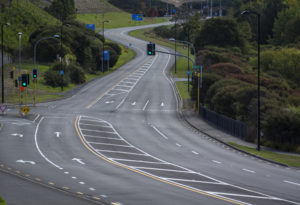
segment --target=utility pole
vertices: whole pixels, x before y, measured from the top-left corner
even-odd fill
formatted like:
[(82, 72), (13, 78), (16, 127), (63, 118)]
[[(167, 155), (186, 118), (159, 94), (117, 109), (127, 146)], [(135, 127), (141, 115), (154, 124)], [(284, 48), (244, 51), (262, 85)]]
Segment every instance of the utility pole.
[(213, 9), (213, 4), (212, 0), (211, 1), (210, 13), (210, 17), (212, 17), (213, 13), (212, 15)]

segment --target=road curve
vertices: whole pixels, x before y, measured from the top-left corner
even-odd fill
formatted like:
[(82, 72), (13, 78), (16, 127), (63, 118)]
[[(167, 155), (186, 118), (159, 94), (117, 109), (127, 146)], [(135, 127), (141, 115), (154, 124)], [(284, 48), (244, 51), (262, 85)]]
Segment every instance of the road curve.
[[(173, 55), (159, 54), (155, 56), (146, 56), (146, 42), (128, 36), (127, 32), (137, 28), (122, 28), (106, 31), (105, 35), (112, 40), (131, 47), (137, 53), (136, 58), (111, 74), (87, 84), (72, 97), (59, 101), (40, 104), (31, 111), (37, 115), (28, 120), (6, 116), (0, 118), (4, 126), (0, 134), (0, 164), (4, 170), (9, 168), (21, 175), (26, 175), (56, 188), (63, 189), (91, 200), (96, 203), (121, 204), (232, 204), (300, 204), (300, 171), (267, 163), (243, 154), (229, 148), (192, 129), (178, 115), (179, 102), (177, 92), (169, 75), (169, 71), (174, 61)], [(171, 52), (168, 48), (156, 46), (160, 51)], [(1, 185), (0, 194), (5, 191)]]

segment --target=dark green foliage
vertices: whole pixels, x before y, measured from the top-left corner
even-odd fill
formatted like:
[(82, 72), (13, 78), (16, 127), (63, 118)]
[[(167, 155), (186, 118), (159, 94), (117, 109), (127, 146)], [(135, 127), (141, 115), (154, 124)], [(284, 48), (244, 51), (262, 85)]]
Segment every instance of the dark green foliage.
[[(201, 97), (200, 100), (201, 103), (204, 103), (204, 101), (206, 98), (207, 92), (211, 85), (212, 85), (216, 82), (222, 79), (223, 78), (219, 75), (211, 73), (203, 73), (202, 82), (202, 86), (200, 94)], [(193, 89), (194, 91), (194, 86)]]
[(75, 84), (81, 84), (85, 82), (86, 81), (85, 76), (85, 74), (82, 68), (74, 64), (70, 64), (68, 67), (69, 74), (71, 82)]
[(222, 76), (226, 76), (230, 74), (241, 74), (243, 73), (241, 68), (238, 66), (234, 64), (230, 63), (217, 63), (207, 68), (207, 72), (212, 72), (218, 74)]
[(46, 84), (49, 85), (53, 87), (58, 87), (62, 85), (67, 87), (70, 81), (68, 75), (64, 75), (63, 80), (63, 84), (62, 82), (62, 78), (60, 74), (60, 71), (51, 69), (50, 69), (44, 73), (44, 79)]
[(122, 50), (120, 46), (118, 44), (114, 43), (105, 43), (105, 46), (107, 46), (111, 48), (115, 51), (117, 55), (121, 55), (122, 54)]
[(169, 39), (169, 38), (173, 37), (173, 33), (172, 33), (170, 28), (167, 26), (158, 26), (160, 27), (155, 27), (153, 30), (155, 34), (163, 38)]
[(264, 140), (269, 141), (268, 145), (278, 149), (283, 149), (286, 151), (294, 151), (300, 144), (300, 114), (296, 112), (289, 110), (284, 110), (273, 110), (267, 114), (263, 122)]
[(213, 18), (215, 19), (212, 19), (206, 20), (200, 32), (197, 36), (195, 40), (195, 46), (197, 50), (207, 45), (214, 45), (222, 47), (231, 46), (244, 47), (244, 40), (241, 35), (239, 31), (237, 22), (233, 19)]
[(47, 11), (52, 15), (58, 19), (59, 19), (62, 21), (66, 21), (64, 20), (70, 19), (75, 17), (76, 11), (74, 0), (54, 0), (50, 6), (46, 8), (46, 12)]

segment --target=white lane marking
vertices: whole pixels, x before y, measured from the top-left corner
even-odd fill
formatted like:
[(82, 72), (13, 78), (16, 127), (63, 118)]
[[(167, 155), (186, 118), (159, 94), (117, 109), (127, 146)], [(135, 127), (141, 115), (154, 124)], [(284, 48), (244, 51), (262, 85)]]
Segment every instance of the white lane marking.
[(165, 139), (168, 140), (168, 137), (165, 135), (154, 126), (152, 125), (150, 126), (161, 136)]
[(149, 101), (148, 99), (142, 110), (145, 111), (146, 108), (149, 102)]
[(106, 128), (112, 128), (109, 126), (98, 125), (92, 124), (82, 123), (79, 125), (92, 126), (96, 127), (95, 126), (97, 127)]
[(293, 182), (285, 180), (284, 181), (285, 183), (294, 184), (292, 185), (300, 186), (300, 184), (298, 183)]
[(229, 185), (225, 183), (223, 183), (212, 181), (202, 181), (190, 179), (186, 179), (174, 178), (164, 178), (165, 180), (176, 181), (191, 182), (200, 183), (209, 184), (224, 185)]
[(134, 102), (131, 104), (132, 106), (136, 105), (136, 102)]
[(116, 140), (122, 141), (124, 140), (116, 138), (108, 137), (97, 136), (89, 135), (82, 135), (85, 137), (99, 138), (103, 139), (107, 139)]
[(33, 161), (30, 161), (20, 160), (15, 161), (18, 163), (23, 163), (24, 164), (28, 163), (33, 165), (37, 164)]
[(66, 171), (65, 173), (64, 171), (64, 174), (68, 174), (70, 173)]
[(34, 135), (35, 143), (36, 147), (41, 156), (49, 163), (56, 167), (57, 168), (61, 170), (63, 169), (63, 168), (57, 165), (48, 159), (41, 151), (38, 144), (37, 139), (37, 135), (39, 128), (40, 125), (44, 118), (43, 116), (37, 125), (35, 132), (35, 137)]
[(73, 158), (72, 161), (75, 161), (83, 165), (85, 165), (85, 164), (82, 160), (77, 158)]
[(40, 116), (40, 114), (38, 114), (36, 118), (35, 118), (33, 122), (35, 122)]
[(135, 169), (139, 169), (140, 171), (140, 169), (151, 170), (155, 170), (164, 171), (171, 172), (186, 173), (194, 173), (196, 172), (192, 172), (183, 170), (169, 169), (156, 168), (146, 167), (140, 167), (130, 166)]
[(255, 173), (256, 172), (248, 169), (241, 169), (244, 171), (251, 173)]
[(231, 193), (215, 192), (208, 192), (208, 193), (216, 195), (220, 195), (233, 196), (243, 197), (250, 198), (265, 199), (269, 199), (269, 200), (273, 199), (277, 200), (279, 199), (275, 197), (271, 197), (271, 198), (267, 196), (261, 196), (249, 195), (239, 194)]
[(88, 142), (88, 144), (94, 144), (107, 145), (111, 146), (124, 147), (134, 147), (131, 145), (120, 145), (116, 144), (106, 143), (92, 142)]
[(105, 104), (110, 104), (114, 103), (114, 101), (106, 101)]
[(107, 195), (100, 195), (101, 197), (106, 198), (107, 198)]
[(108, 158), (109, 160), (116, 161), (121, 161), (136, 162), (146, 163), (153, 164), (168, 164), (170, 163), (158, 162), (160, 161), (156, 162), (149, 161), (137, 160), (124, 159), (118, 158)]
[(90, 187), (89, 190), (91, 191), (95, 191), (95, 188)]
[(55, 132), (57, 138), (61, 138), (60, 137), (61, 132)]
[(164, 107), (164, 103), (162, 102), (160, 106), (163, 107)]
[(119, 108), (124, 102), (126, 98), (127, 97), (123, 98), (123, 99), (117, 107), (115, 108), (116, 110), (119, 109)]
[(73, 179), (77, 179), (78, 178), (74, 176), (70, 177)]
[(20, 126), (26, 125), (30, 125), (32, 123), (27, 123), (23, 122), (25, 123), (21, 122), (17, 122), (19, 123), (12, 123), (12, 124)]
[(96, 132), (101, 133), (114, 134), (116, 133), (114, 132), (105, 131), (97, 130), (86, 129), (82, 129), (80, 130), (87, 131)]
[(192, 151), (193, 154), (198, 155), (199, 153), (195, 151)]
[(219, 164), (220, 164), (222, 163), (216, 160), (212, 160), (212, 162)]
[(85, 183), (86, 182), (81, 182), (83, 181), (79, 182), (79, 184), (84, 185)]
[(106, 150), (102, 150), (96, 149), (97, 152), (105, 152), (116, 153), (125, 154), (134, 155), (145, 156), (149, 156), (143, 153), (136, 153), (126, 152), (120, 151)]
[(176, 146), (181, 147), (183, 145), (176, 143)]
[(17, 136), (21, 138), (23, 138), (23, 134), (14, 133), (10, 135), (15, 136)]

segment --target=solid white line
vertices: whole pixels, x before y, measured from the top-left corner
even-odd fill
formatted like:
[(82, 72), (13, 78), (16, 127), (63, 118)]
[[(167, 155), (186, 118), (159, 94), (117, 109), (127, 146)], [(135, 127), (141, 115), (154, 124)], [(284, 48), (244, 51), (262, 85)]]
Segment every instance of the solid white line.
[[(100, 136), (86, 135), (82, 135), (85, 137), (91, 137), (105, 139), (109, 139), (116, 140), (125, 141), (123, 139), (117, 138), (106, 137)], [(88, 141), (87, 139), (86, 141)]]
[(34, 122), (39, 118), (40, 114), (38, 114), (36, 118), (35, 118), (33, 122)]
[(176, 146), (181, 147), (183, 145), (176, 143)]
[(63, 168), (57, 165), (48, 159), (41, 151), (38, 144), (37, 139), (37, 135), (39, 128), (40, 125), (44, 118), (43, 116), (37, 125), (35, 132), (35, 137), (34, 135), (35, 143), (36, 147), (41, 156), (48, 162), (57, 168), (61, 170), (63, 169)]
[(109, 160), (116, 161), (122, 161), (137, 162), (145, 163), (156, 164), (167, 164), (169, 163), (159, 162), (153, 162), (149, 161), (137, 160), (124, 159), (118, 158), (108, 158)]
[(293, 182), (285, 180), (284, 181), (285, 183), (294, 184), (292, 185), (300, 186), (300, 184), (298, 183)]
[(128, 88), (132, 88), (132, 86), (125, 85), (121, 85), (121, 83), (116, 86), (117, 87), (123, 87)]
[(153, 129), (164, 138), (168, 140), (168, 137), (166, 136), (161, 132), (154, 126), (152, 126)]
[(95, 130), (85, 129), (79, 128), (83, 131), (88, 131), (101, 133), (112, 134), (117, 134), (115, 132), (111, 132), (105, 131)]
[(101, 120), (102, 121), (90, 119), (83, 119), (85, 118), (79, 120), (79, 124), (80, 122), (81, 121), (86, 121), (95, 122), (108, 124), (106, 122)]
[(115, 108), (116, 110), (119, 109), (119, 108), (124, 102), (126, 98), (127, 97), (123, 98), (123, 99), (117, 107)]
[(221, 164), (221, 162), (214, 160), (212, 160), (214, 163)]
[(188, 179), (172, 178), (164, 178), (164, 179), (172, 181), (177, 181), (190, 182), (201, 183), (210, 184), (223, 185), (227, 185), (226, 183), (214, 182), (206, 181), (192, 180), (194, 179), (190, 180)]
[(94, 144), (107, 145), (111, 146), (124, 147), (134, 147), (131, 145), (120, 145), (108, 143), (104, 143), (94, 142), (88, 142), (88, 144)]
[(149, 100), (148, 100), (143, 108), (143, 110), (144, 112), (149, 102)]
[(144, 156), (148, 156), (150, 155), (144, 154), (134, 153), (128, 152), (118, 151), (106, 150), (102, 150), (96, 149), (97, 152), (103, 152), (118, 153), (124, 154), (135, 155)]
[(193, 154), (198, 155), (199, 153), (195, 151), (192, 151)]
[(171, 172), (186, 173), (196, 173), (194, 172), (187, 171), (181, 170), (166, 169), (158, 168), (144, 167), (139, 167), (131, 166), (131, 168), (139, 169), (154, 170), (164, 171)]
[(230, 193), (214, 192), (208, 192), (208, 193), (216, 195), (220, 195), (233, 196), (243, 197), (250, 198), (266, 199), (272, 200), (274, 199), (278, 199), (274, 197), (262, 196), (248, 195), (240, 194)]
[(245, 169), (241, 169), (244, 171), (252, 173), (254, 173), (256, 172), (251, 170)]
[(103, 126), (94, 124), (90, 124), (80, 123), (80, 125), (93, 126), (102, 127), (107, 128), (111, 128), (111, 126)]

